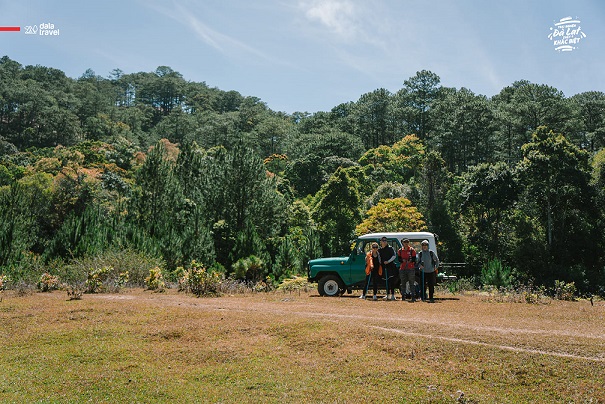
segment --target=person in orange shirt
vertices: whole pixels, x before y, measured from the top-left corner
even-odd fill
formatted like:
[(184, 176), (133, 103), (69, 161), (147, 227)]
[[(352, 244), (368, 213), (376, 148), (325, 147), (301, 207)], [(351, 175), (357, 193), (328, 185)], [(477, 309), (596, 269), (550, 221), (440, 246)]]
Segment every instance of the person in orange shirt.
[(378, 251), (378, 243), (374, 242), (371, 246), (371, 250), (366, 254), (366, 266), (365, 270), (366, 274), (366, 286), (361, 297), (359, 298), (365, 299), (368, 290), (370, 278), (371, 278), (373, 286), (373, 300), (377, 300), (377, 294), (378, 282), (379, 278), (382, 274), (382, 268), (380, 264), (379, 256)]

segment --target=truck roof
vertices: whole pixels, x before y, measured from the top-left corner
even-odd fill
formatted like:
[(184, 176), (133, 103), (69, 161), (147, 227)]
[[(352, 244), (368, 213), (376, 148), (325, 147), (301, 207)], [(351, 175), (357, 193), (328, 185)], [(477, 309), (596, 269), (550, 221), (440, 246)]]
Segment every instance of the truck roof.
[(412, 244), (416, 244), (416, 249), (420, 248), (420, 240), (427, 240), (429, 243), (429, 249), (430, 249), (436, 252), (437, 250), (437, 239), (436, 235), (430, 232), (377, 232), (375, 233), (371, 233), (359, 236), (358, 239), (365, 242), (372, 241), (379, 241), (381, 237), (386, 237), (390, 239), (397, 239), (400, 244), (404, 238), (412, 240)]
[(378, 240), (384, 236), (388, 238), (395, 238), (401, 240), (405, 238), (412, 239), (435, 239), (435, 234), (428, 232), (379, 232), (375, 233), (371, 233), (359, 236), (358, 238), (363, 240), (372, 239)]

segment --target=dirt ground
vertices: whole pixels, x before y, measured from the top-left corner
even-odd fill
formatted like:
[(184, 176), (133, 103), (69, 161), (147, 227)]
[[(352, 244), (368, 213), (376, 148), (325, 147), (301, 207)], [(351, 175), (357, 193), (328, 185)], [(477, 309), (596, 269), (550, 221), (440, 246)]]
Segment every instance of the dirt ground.
[(158, 305), (190, 307), (195, 310), (248, 314), (250, 318), (260, 315), (319, 320), (345, 324), (354, 327), (382, 330), (390, 333), (422, 339), (450, 341), (459, 344), (478, 345), (503, 350), (605, 363), (605, 301), (591, 302), (587, 300), (571, 302), (553, 300), (542, 304), (508, 303), (495, 302), (489, 296), (476, 293), (461, 295), (444, 294), (436, 296), (434, 305), (420, 301), (413, 303), (407, 301), (363, 300), (355, 293), (338, 297), (320, 297), (316, 291), (303, 292), (237, 295), (224, 296), (219, 298), (196, 298), (174, 292), (163, 294), (152, 294), (141, 291), (129, 294), (113, 294), (85, 296), (94, 299), (145, 299)]
[(538, 304), (516, 303), (477, 293), (464, 294), (436, 293), (436, 303), (358, 299), (359, 293), (337, 297), (320, 297), (316, 290), (307, 291), (236, 294), (210, 298), (198, 298), (172, 289), (160, 294), (140, 289), (127, 289), (117, 294), (85, 294), (81, 300), (68, 301), (65, 292), (40, 293), (19, 297), (12, 291), (5, 291), (0, 307), (0, 340), (7, 342), (0, 364), (7, 372), (0, 376), (0, 402), (19, 402), (19, 398), (28, 397), (30, 402), (52, 402), (57, 397), (65, 397), (64, 402), (112, 402), (112, 397), (121, 397), (122, 402), (357, 402), (388, 397), (394, 402), (562, 402), (605, 402), (605, 300), (565, 302), (547, 299)]

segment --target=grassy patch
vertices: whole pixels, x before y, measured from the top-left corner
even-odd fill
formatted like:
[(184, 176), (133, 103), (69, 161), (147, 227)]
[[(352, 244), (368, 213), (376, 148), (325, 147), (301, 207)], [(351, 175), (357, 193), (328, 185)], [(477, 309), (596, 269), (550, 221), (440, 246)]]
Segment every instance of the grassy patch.
[(202, 299), (168, 290), (164, 295), (138, 289), (128, 289), (120, 295), (85, 295), (82, 300), (68, 300), (64, 292), (28, 294), (4, 293), (0, 308), (0, 337), (3, 343), (0, 359), (0, 402), (9, 402), (287, 402), (359, 402), (379, 398), (399, 402), (605, 402), (605, 302), (556, 302), (546, 305), (521, 305), (516, 303), (487, 301), (479, 296), (459, 296), (449, 299), (438, 299), (437, 304), (363, 301), (351, 297), (331, 298), (277, 292)]

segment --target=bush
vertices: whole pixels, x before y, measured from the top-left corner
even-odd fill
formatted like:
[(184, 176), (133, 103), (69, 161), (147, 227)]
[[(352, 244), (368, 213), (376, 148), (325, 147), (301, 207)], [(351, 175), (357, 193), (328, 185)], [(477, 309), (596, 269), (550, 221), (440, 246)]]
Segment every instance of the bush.
[(6, 275), (0, 275), (0, 291), (3, 291), (6, 287), (7, 289), (7, 285), (10, 280), (10, 278)]
[(481, 275), (481, 281), (483, 285), (493, 286), (497, 288), (507, 288), (511, 286), (512, 279), (511, 274), (511, 268), (509, 267), (503, 266), (501, 261), (498, 258), (491, 260), (482, 268)]
[(236, 279), (244, 279), (255, 282), (263, 279), (265, 274), (264, 266), (264, 262), (258, 257), (254, 255), (248, 256), (250, 257), (240, 259), (233, 265), (233, 269)]
[(214, 273), (218, 273), (222, 275), (220, 276), (224, 276), (226, 274), (226, 270), (224, 266), (221, 264), (217, 262), (215, 262), (209, 267), (209, 271)]
[(519, 285), (515, 288), (511, 287), (506, 288), (502, 287), (497, 289), (489, 287), (489, 297), (486, 299), (491, 302), (502, 303), (516, 303), (539, 304), (548, 304), (552, 301), (546, 294), (546, 289), (542, 286), (535, 288), (531, 283), (528, 285)]
[(275, 263), (272, 269), (272, 274), (275, 279), (280, 282), (289, 278), (291, 278), (299, 274), (302, 267), (302, 262), (299, 251), (296, 247), (291, 236), (287, 236), (280, 244), (275, 259)]
[(130, 272), (126, 271), (124, 272), (120, 272), (117, 277), (118, 278), (115, 278), (113, 283), (113, 287), (115, 291), (119, 291), (121, 289), (128, 283), (129, 279), (129, 273)]
[(525, 303), (532, 304), (543, 304), (546, 300), (546, 290), (544, 286), (541, 286), (537, 288), (534, 288), (533, 284), (526, 285), (528, 286), (523, 285), (519, 286), (517, 290), (521, 295)]
[(233, 276), (237, 279), (245, 279), (246, 275), (247, 267), (247, 259), (243, 258), (236, 261), (233, 265)]
[(60, 289), (60, 282), (58, 277), (52, 275), (46, 272), (41, 275), (39, 280), (37, 284), (37, 288), (42, 292), (47, 292)]
[(44, 261), (40, 255), (29, 252), (25, 252), (21, 255), (21, 259), (17, 262), (3, 269), (4, 273), (9, 277), (13, 285), (16, 285), (22, 282), (31, 285), (37, 285), (40, 278), (45, 272), (59, 273), (55, 268), (56, 262), (54, 261), (49, 264), (45, 264)]
[(269, 276), (268, 276), (265, 281), (259, 281), (255, 283), (251, 286), (252, 291), (255, 292), (269, 292), (273, 290), (274, 290), (274, 279), (273, 279)]
[(104, 267), (111, 267), (113, 269), (106, 279), (106, 289), (110, 290), (117, 287), (118, 289), (127, 285), (142, 287), (146, 287), (145, 280), (149, 273), (149, 270), (158, 267), (162, 267), (164, 264), (162, 260), (133, 250), (121, 250), (119, 251), (106, 251), (101, 255), (87, 256), (72, 260), (68, 265), (64, 265), (58, 270), (58, 274), (61, 279), (70, 285), (82, 284), (88, 279), (88, 275), (91, 269), (100, 269)]
[(149, 275), (145, 279), (145, 284), (148, 290), (159, 291), (163, 291), (165, 287), (164, 277), (160, 268), (156, 267), (149, 270)]
[(87, 293), (97, 293), (101, 292), (105, 290), (104, 283), (108, 278), (109, 274), (113, 271), (113, 267), (106, 266), (101, 268), (92, 268), (89, 270), (85, 284)]
[(279, 285), (277, 289), (279, 291), (288, 292), (297, 291), (300, 293), (301, 290), (304, 290), (306, 292), (310, 289), (310, 285), (306, 278), (294, 276), (294, 277), (283, 280)]
[(185, 293), (188, 289), (188, 279), (189, 275), (187, 270), (184, 269), (184, 267), (177, 267), (175, 270), (170, 273), (170, 279), (172, 280), (176, 280), (178, 286), (177, 287), (178, 291), (185, 291)]
[(575, 297), (577, 290), (574, 282), (566, 283), (563, 281), (555, 280), (554, 295), (555, 299), (560, 300), (571, 301), (575, 300)]
[(201, 264), (200, 264), (193, 260), (187, 274), (187, 285), (189, 291), (197, 296), (197, 297), (211, 295), (218, 295), (222, 277), (219, 273), (208, 270)]
[(449, 281), (438, 284), (439, 287), (450, 292), (451, 294), (462, 293), (472, 291), (476, 289), (475, 282), (476, 284), (476, 279), (473, 277), (469, 278), (459, 278), (453, 281)]
[(83, 292), (82, 288), (76, 285), (69, 285), (71, 286), (67, 286), (67, 291), (68, 299), (71, 300), (80, 300), (82, 297)]

